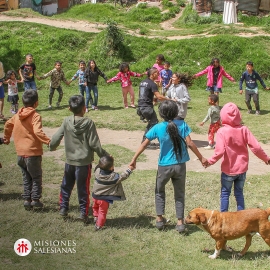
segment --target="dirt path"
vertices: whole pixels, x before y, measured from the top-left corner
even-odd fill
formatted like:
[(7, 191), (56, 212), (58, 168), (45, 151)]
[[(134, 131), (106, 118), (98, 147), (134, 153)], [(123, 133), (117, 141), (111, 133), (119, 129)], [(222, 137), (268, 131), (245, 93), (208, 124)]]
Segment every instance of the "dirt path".
[[(117, 131), (103, 128), (98, 130), (98, 132), (102, 145), (109, 144), (113, 144), (121, 146), (131, 150), (135, 152), (140, 144), (143, 133), (142, 131), (127, 131), (123, 130)], [(220, 161), (216, 164), (206, 169), (203, 168), (201, 164), (197, 159), (193, 152), (189, 150), (190, 160), (187, 164), (187, 170), (197, 172), (211, 172), (220, 173)], [(260, 160), (250, 151), (250, 162), (249, 166), (248, 175), (261, 175), (270, 173), (270, 166), (267, 166)], [(157, 163), (159, 154), (159, 150), (145, 150), (144, 153), (148, 159), (144, 162), (137, 162), (137, 170), (149, 170), (157, 168)], [(191, 133), (191, 137), (192, 139), (204, 157), (209, 158), (212, 156), (213, 152), (212, 150), (206, 150), (202, 148), (208, 144), (207, 139), (207, 135), (203, 135)], [(57, 159), (60, 158), (64, 150), (60, 149), (55, 152), (47, 152), (44, 156), (53, 156)], [(52, 136), (56, 132), (57, 128), (53, 128), (53, 129), (45, 127), (44, 130), (48, 136)], [(263, 149), (270, 155), (270, 145), (266, 144), (267, 145), (262, 145)], [(119, 170), (123, 170), (127, 167), (125, 166), (116, 169)], [(127, 160), (128, 165), (129, 160)]]
[[(66, 20), (51, 19), (47, 17), (28, 17), (8, 16), (0, 13), (0, 21), (17, 21), (35, 23), (47, 25), (55, 27), (60, 28), (75, 30), (86, 32), (98, 33), (102, 31), (106, 26), (106, 25), (98, 23), (90, 23), (86, 21)], [(189, 39), (199, 37), (212, 37), (217, 35), (211, 35), (206, 33), (202, 34), (177, 36), (179, 35), (165, 37), (161, 37), (156, 35), (140, 35), (137, 31), (129, 30), (124, 30), (131, 35), (139, 37), (156, 38), (163, 38), (170, 40), (174, 40)], [(164, 22), (160, 23), (161, 27), (165, 30), (178, 30), (172, 26), (172, 23), (178, 19), (181, 15), (181, 11), (176, 17)], [(266, 36), (270, 36), (270, 34), (266, 33), (262, 31), (258, 28), (251, 29), (258, 32), (256, 34), (252, 33), (244, 32), (236, 35), (238, 36), (245, 37)], [(179, 28), (179, 33), (181, 30)]]

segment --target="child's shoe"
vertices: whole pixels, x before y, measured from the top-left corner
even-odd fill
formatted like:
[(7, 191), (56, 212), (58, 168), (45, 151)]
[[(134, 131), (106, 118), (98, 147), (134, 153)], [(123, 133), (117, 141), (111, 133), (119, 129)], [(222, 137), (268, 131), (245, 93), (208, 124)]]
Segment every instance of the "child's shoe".
[(104, 227), (100, 226), (97, 226), (95, 223), (94, 227), (95, 231), (103, 230), (101, 229)]
[(42, 208), (44, 206), (42, 202), (39, 201), (41, 200), (34, 200), (31, 202), (31, 206), (38, 208)]
[(86, 108), (86, 114), (88, 112), (88, 108)]
[(48, 109), (52, 109), (52, 106), (50, 105), (48, 105)]
[(260, 115), (260, 111), (256, 110), (256, 114), (255, 112), (256, 115)]
[(59, 212), (60, 215), (64, 217), (66, 217), (68, 214), (68, 210), (65, 208), (61, 208)]
[(209, 145), (203, 148), (206, 150), (211, 150), (215, 148), (214, 146)]
[(130, 107), (126, 106), (125, 105), (125, 109), (128, 109)]
[(80, 213), (80, 217), (79, 215), (78, 220), (79, 220), (85, 223), (86, 224), (90, 223), (89, 222), (89, 220), (88, 216), (82, 213)]
[(94, 223), (96, 223), (98, 219), (98, 217), (96, 216), (94, 216)]
[(94, 110), (95, 110), (95, 106), (93, 105), (90, 107)]
[(95, 106), (94, 110), (98, 110), (98, 108), (99, 107)]
[(133, 104), (131, 104), (130, 107), (135, 108), (137, 107)]
[(31, 200), (27, 200), (25, 201), (24, 202), (24, 206), (25, 210), (29, 210), (28, 211), (32, 208), (31, 204)]
[(58, 101), (56, 104), (56, 107), (60, 107), (60, 103)]

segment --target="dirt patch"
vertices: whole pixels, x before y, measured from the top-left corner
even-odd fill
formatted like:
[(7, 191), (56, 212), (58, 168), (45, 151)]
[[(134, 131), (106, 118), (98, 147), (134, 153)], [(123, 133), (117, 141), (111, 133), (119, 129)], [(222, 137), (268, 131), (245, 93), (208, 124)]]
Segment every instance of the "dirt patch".
[[(123, 130), (117, 131), (103, 128), (98, 130), (98, 132), (102, 145), (109, 144), (113, 144), (121, 146), (131, 150), (135, 152), (139, 146), (142, 139), (143, 131), (127, 131)], [(220, 173), (220, 161), (214, 165), (206, 169), (202, 167), (201, 163), (197, 159), (193, 152), (189, 150), (190, 160), (187, 164), (187, 170), (197, 172), (207, 172)], [(249, 166), (248, 175), (261, 175), (270, 173), (270, 166), (265, 165), (265, 163), (259, 159), (250, 151), (250, 159)], [(145, 162), (137, 162), (137, 170), (148, 170), (157, 169), (159, 150), (145, 150), (144, 153), (147, 158)], [(213, 150), (206, 150), (202, 148), (208, 144), (207, 139), (207, 135), (204, 135), (192, 133), (191, 136), (192, 139), (202, 154), (205, 158), (209, 158), (213, 155)], [(57, 130), (57, 128), (50, 128), (44, 127), (44, 130), (50, 138)], [(270, 155), (270, 144), (261, 144), (263, 149)], [(53, 155), (53, 153), (57, 153), (56, 157), (59, 156), (58, 151), (63, 150), (61, 149), (57, 151), (57, 152), (46, 153), (46, 155)], [(115, 168), (118, 170), (123, 170), (127, 167), (125, 165), (120, 168)], [(127, 160), (127, 164), (131, 161)], [(61, 155), (64, 153), (62, 151)]]

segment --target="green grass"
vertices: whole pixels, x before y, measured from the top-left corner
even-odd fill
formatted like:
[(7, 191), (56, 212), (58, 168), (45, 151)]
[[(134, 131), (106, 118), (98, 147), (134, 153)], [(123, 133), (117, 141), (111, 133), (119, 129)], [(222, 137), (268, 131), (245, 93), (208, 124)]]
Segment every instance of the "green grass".
[[(15, 151), (12, 142), (10, 146), (2, 146), (1, 153), (1, 160), (4, 166), (1, 170), (0, 179), (1, 188), (0, 199), (1, 226), (0, 239), (0, 250), (1, 270), (19, 269), (116, 269), (155, 269), (159, 268), (168, 269), (205, 269), (206, 264), (208, 269), (268, 269), (269, 263), (269, 248), (260, 237), (254, 236), (252, 245), (245, 257), (238, 261), (233, 254), (223, 251), (219, 259), (210, 261), (207, 256), (213, 252), (215, 243), (207, 234), (194, 226), (189, 226), (189, 236), (178, 235), (174, 228), (176, 222), (173, 198), (173, 188), (170, 182), (167, 186), (166, 217), (172, 220), (166, 231), (160, 232), (155, 228), (155, 212), (154, 203), (155, 171), (136, 171), (123, 183), (127, 199), (123, 202), (115, 202), (109, 209), (106, 230), (95, 232), (92, 224), (86, 226), (75, 220), (79, 213), (76, 186), (71, 197), (69, 217), (65, 222), (58, 214), (58, 199), (60, 186), (64, 168), (55, 159), (43, 156), (43, 200), (45, 207), (43, 211), (25, 211), (22, 206), (23, 201), (20, 195), (22, 192), (21, 173), (15, 162)], [(219, 209), (219, 174), (188, 172), (186, 188), (186, 213), (194, 207), (200, 206), (212, 209)], [(13, 250), (13, 243), (20, 238), (25, 238), (31, 241), (33, 246), (34, 241), (74, 240), (76, 244), (76, 254), (43, 254), (31, 252), (27, 257), (18, 257)], [(252, 176), (248, 175), (245, 190), (246, 208), (259, 207), (265, 208), (270, 205), (268, 185), (270, 176)], [(244, 247), (244, 238), (232, 241), (228, 243), (237, 253)], [(235, 199), (231, 197), (230, 210), (235, 210)], [(120, 162), (126, 163), (127, 159)]]
[[(165, 232), (156, 231), (155, 224), (154, 192), (156, 171), (136, 171), (123, 183), (127, 199), (125, 202), (116, 202), (110, 207), (106, 230), (94, 233), (93, 224), (85, 226), (75, 220), (79, 213), (76, 186), (71, 197), (69, 218), (65, 221), (60, 218), (58, 212), (58, 196), (64, 168), (61, 163), (64, 157), (54, 158), (43, 155), (43, 200), (45, 207), (43, 211), (32, 211), (28, 212), (23, 209), (21, 172), (16, 164), (16, 155), (13, 143), (8, 146), (1, 146), (0, 157), (3, 167), (0, 174), (0, 253), (1, 269), (106, 269), (203, 269), (269, 269), (269, 248), (258, 236), (254, 236), (253, 243), (245, 257), (239, 260), (233, 254), (223, 251), (220, 258), (212, 261), (206, 257), (213, 252), (215, 243), (206, 233), (193, 226), (189, 226), (189, 235), (185, 236), (178, 235), (174, 229), (176, 223), (172, 184), (167, 185), (166, 217), (172, 221)], [(208, 65), (212, 57), (219, 57), (226, 70), (238, 80), (248, 60), (254, 60), (256, 70), (260, 73), (269, 73), (269, 37), (259, 37), (247, 39), (228, 35), (222, 35), (212, 38), (198, 38), (190, 40), (172, 41), (132, 37), (124, 34), (125, 55), (106, 58), (99, 56), (99, 43), (103, 34), (91, 34), (28, 23), (6, 22), (0, 24), (0, 54), (6, 70), (17, 69), (24, 60), (24, 55), (29, 52), (33, 54), (37, 65), (37, 74), (43, 74), (52, 69), (55, 60), (63, 60), (63, 69), (68, 79), (77, 71), (79, 59), (95, 58), (101, 69), (110, 77), (116, 74), (118, 65), (123, 61), (135, 62), (131, 65), (131, 70), (142, 72), (154, 63), (156, 54), (163, 53), (171, 63), (173, 71), (196, 73)], [(104, 127), (117, 130), (144, 130), (145, 124), (140, 122), (135, 110), (131, 109), (125, 110), (123, 106), (120, 83), (107, 85), (100, 79), (99, 86), (99, 111), (91, 111), (87, 115), (94, 120), (98, 128)], [(186, 199), (186, 213), (193, 208), (200, 206), (212, 209), (219, 209), (220, 175), (213, 173), (187, 172)], [(270, 105), (269, 92), (262, 91), (260, 86), (260, 100), (262, 116), (247, 115), (243, 96), (238, 95), (238, 85), (224, 80), (223, 92), (220, 96), (220, 106), (232, 100), (239, 106), (243, 117), (243, 121), (260, 141), (265, 143), (269, 141)], [(39, 104), (38, 111), (42, 117), (44, 126), (59, 127), (66, 116), (70, 114), (67, 103), (70, 96), (78, 93), (78, 87), (75, 81), (69, 87), (63, 84), (64, 98), (59, 109), (47, 110), (49, 79), (38, 81)], [(32, 242), (42, 240), (76, 240), (76, 254), (31, 254), (25, 258), (17, 256), (13, 250), (13, 245), (16, 240), (23, 237)], [(189, 90), (191, 99), (186, 120), (194, 132), (207, 134), (208, 125), (198, 127), (208, 109), (207, 98), (208, 94), (205, 90), (206, 77), (196, 79)], [(267, 208), (270, 204), (269, 183), (270, 175), (258, 176), (248, 175), (245, 188), (246, 208), (256, 207)], [(105, 149), (114, 155), (118, 167), (128, 164), (134, 153), (126, 148), (113, 145), (104, 145)], [(181, 33), (186, 34), (190, 31), (201, 33), (205, 31), (215, 31), (212, 27), (202, 25), (186, 27)], [(104, 10), (95, 12), (97, 16), (122, 17), (113, 10), (111, 16), (110, 9), (104, 5)], [(244, 239), (239, 239), (228, 243), (238, 252), (244, 247)], [(56, 18), (67, 18), (85, 16), (89, 10), (85, 8), (75, 15), (60, 15)], [(132, 79), (137, 98), (140, 79)], [(230, 210), (235, 211), (235, 199), (231, 197)], [(9, 104), (5, 103), (5, 115), (10, 116)], [(137, 28), (146, 27), (147, 23), (136, 22)], [(239, 31), (234, 28), (224, 28), (224, 34), (230, 31)], [(0, 121), (0, 132), (2, 132), (4, 123)], [(56, 104), (56, 93), (52, 103)], [(141, 156), (141, 161), (145, 161), (145, 156)], [(20, 88), (20, 99), (23, 92)], [(21, 16), (19, 9), (16, 14)], [(218, 28), (215, 33), (223, 30)], [(130, 21), (129, 28), (134, 23)], [(87, 7), (83, 5), (76, 8)]]

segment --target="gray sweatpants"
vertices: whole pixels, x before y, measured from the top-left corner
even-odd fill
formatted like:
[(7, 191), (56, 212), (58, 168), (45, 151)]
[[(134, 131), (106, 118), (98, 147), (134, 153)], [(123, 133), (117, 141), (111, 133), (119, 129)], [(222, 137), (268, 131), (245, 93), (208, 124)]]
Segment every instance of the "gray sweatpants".
[(156, 215), (165, 215), (165, 186), (171, 178), (174, 189), (176, 216), (179, 220), (184, 218), (185, 194), (185, 190), (186, 170), (186, 166), (185, 162), (180, 164), (173, 165), (167, 166), (158, 166), (158, 169), (156, 179), (155, 199), (156, 209)]
[(21, 156), (17, 156), (17, 163), (18, 165), (21, 169), (23, 177), (24, 192), (21, 196), (26, 200), (37, 200), (41, 198), (42, 190), (42, 167), (41, 169), (42, 156), (33, 156), (27, 157)]

